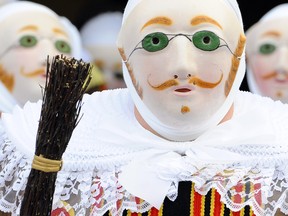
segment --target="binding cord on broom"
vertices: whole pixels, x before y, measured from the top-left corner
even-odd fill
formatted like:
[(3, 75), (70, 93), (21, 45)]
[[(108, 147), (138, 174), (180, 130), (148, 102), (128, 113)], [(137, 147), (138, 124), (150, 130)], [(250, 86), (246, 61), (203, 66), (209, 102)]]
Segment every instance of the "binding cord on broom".
[(61, 170), (63, 161), (61, 160), (53, 160), (45, 158), (41, 155), (39, 156), (35, 155), (33, 160), (32, 167), (33, 169), (45, 172), (57, 172)]

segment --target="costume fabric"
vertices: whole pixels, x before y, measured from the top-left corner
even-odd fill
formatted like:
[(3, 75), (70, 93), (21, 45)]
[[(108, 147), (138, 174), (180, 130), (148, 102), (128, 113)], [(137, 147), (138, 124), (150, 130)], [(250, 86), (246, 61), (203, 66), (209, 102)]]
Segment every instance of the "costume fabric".
[[(63, 168), (58, 172), (53, 202), (53, 210), (52, 215), (56, 215), (60, 212), (72, 215), (104, 215), (109, 209), (112, 216), (121, 215), (125, 209), (134, 212), (146, 212), (153, 207), (159, 209), (165, 198), (173, 202), (178, 197), (178, 182), (193, 182), (193, 190), (202, 195), (206, 195), (212, 187), (220, 194), (222, 202), (233, 211), (239, 211), (246, 206), (251, 206), (255, 215), (274, 215), (278, 207), (288, 215), (287, 189), (288, 185), (288, 144), (288, 106), (268, 98), (261, 97), (248, 92), (238, 92), (235, 102), (235, 111), (232, 119), (211, 129), (194, 141), (188, 142), (174, 142), (163, 139), (142, 128), (133, 115), (134, 105), (127, 89), (118, 89), (99, 92), (84, 96), (82, 109), (83, 117), (75, 129), (68, 146), (63, 156)], [(37, 130), (41, 107), (41, 100), (37, 103), (27, 103), (22, 110), (17, 106), (11, 114), (3, 114), (2, 119), (0, 153), (0, 210), (6, 212), (13, 212), (13, 215), (19, 215), (20, 207), (34, 154)], [(238, 190), (249, 186), (252, 190)]]
[[(216, 189), (212, 188), (206, 195), (202, 195), (195, 191), (194, 184), (189, 181), (184, 181), (180, 182), (179, 181), (177, 198), (172, 201), (166, 197), (163, 204), (159, 210), (153, 207), (148, 211), (143, 213), (136, 213), (129, 210), (125, 210), (121, 216), (172, 216), (179, 215), (179, 211), (182, 216), (196, 215), (200, 215), (207, 216), (205, 215), (222, 216), (234, 216), (238, 215), (245, 216), (255, 216), (249, 205), (236, 212), (232, 212), (225, 204), (221, 202), (221, 198), (219, 194)], [(108, 210), (104, 216), (107, 216), (111, 215)], [(238, 189), (246, 190), (248, 189), (243, 187), (241, 188), (236, 188)], [(235, 196), (236, 197), (232, 196), (234, 200), (240, 197)], [(252, 187), (249, 189), (253, 190), (256, 188)]]

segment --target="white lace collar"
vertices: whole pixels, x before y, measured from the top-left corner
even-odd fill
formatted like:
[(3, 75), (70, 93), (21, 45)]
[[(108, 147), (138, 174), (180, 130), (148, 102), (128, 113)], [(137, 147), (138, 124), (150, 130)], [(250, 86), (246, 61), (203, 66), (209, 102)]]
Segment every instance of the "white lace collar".
[[(166, 195), (172, 200), (177, 197), (178, 181), (193, 181), (198, 192), (204, 195), (212, 187), (216, 188), (229, 208), (236, 211), (241, 209), (245, 205), (251, 205), (256, 215), (261, 215), (275, 212), (279, 206), (287, 214), (288, 205), (286, 201), (288, 176), (287, 161), (287, 123), (288, 115), (287, 106), (247, 93), (239, 93), (235, 106), (236, 114), (231, 121), (216, 127), (193, 142), (175, 143), (157, 137), (142, 128), (129, 113), (133, 113), (133, 105), (126, 90), (117, 90), (100, 93), (85, 97), (83, 110), (85, 114), (73, 136), (68, 148), (63, 157), (64, 167), (58, 174), (53, 202), (55, 208), (60, 206), (76, 194), (81, 194), (80, 203), (72, 207), (80, 211), (87, 211), (87, 206), (94, 205), (95, 211), (105, 213), (108, 207), (118, 214), (126, 208), (143, 212), (152, 206), (143, 200), (142, 208), (136, 203), (134, 193), (140, 197), (147, 196), (146, 200), (157, 206)], [(1, 165), (8, 163), (10, 167), (17, 167), (17, 172), (8, 169), (5, 179), (0, 179), (0, 183), (10, 182), (14, 175), (22, 176), (20, 180), (8, 185), (11, 190), (23, 190), (30, 170), (31, 159), (26, 148), (33, 148), (32, 138), (36, 132), (40, 103), (36, 106), (27, 104), (23, 111), (15, 110), (14, 116), (6, 115), (3, 119), (9, 136), (16, 148), (5, 142), (1, 145), (2, 159)], [(132, 178), (139, 183), (144, 175), (145, 179), (161, 185), (159, 188), (145, 187), (143, 192), (138, 184), (127, 183), (127, 179)], [(257, 184), (261, 186), (259, 190), (245, 194), (235, 191), (235, 185), (253, 184)], [(247, 196), (251, 198), (236, 204), (228, 197), (230, 193), (239, 193), (239, 196)], [(96, 186), (104, 189), (104, 194), (95, 198), (95, 194), (98, 190)], [(108, 204), (101, 207), (96, 207), (101, 200)], [(260, 194), (263, 203), (259, 204), (256, 200)], [(122, 206), (116, 208), (118, 200), (122, 200)], [(79, 183), (80, 187), (74, 188), (75, 181)], [(276, 108), (280, 111), (276, 113), (271, 112)], [(122, 176), (118, 182), (118, 173)], [(160, 196), (154, 195), (156, 190)], [(164, 169), (166, 172), (157, 172)], [(275, 197), (276, 193), (281, 195)]]

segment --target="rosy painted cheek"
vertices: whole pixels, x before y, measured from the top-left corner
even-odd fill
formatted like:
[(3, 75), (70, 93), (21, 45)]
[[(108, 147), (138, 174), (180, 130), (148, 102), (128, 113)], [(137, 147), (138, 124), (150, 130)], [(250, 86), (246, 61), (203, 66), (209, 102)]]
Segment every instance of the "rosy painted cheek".
[(270, 95), (271, 93), (271, 88), (273, 80), (269, 80), (269, 79), (264, 80), (262, 76), (269, 74), (274, 71), (274, 67), (270, 60), (266, 58), (259, 57), (259, 58), (252, 59), (252, 68), (251, 68), (255, 77), (255, 80), (257, 84), (260, 91), (261, 92), (265, 95)]
[(274, 60), (270, 61), (272, 60), (268, 58), (258, 57), (254, 57), (256, 58), (249, 60), (251, 61), (252, 69), (253, 72), (256, 77), (260, 77), (260, 76), (265, 74), (268, 73), (272, 72), (274, 70), (273, 67), (273, 61), (275, 64)]
[(275, 86), (274, 86), (272, 81), (266, 81), (261, 83), (259, 84), (261, 85), (258, 85), (260, 92), (262, 92), (262, 94), (269, 97), (274, 98), (276, 99), (277, 91), (275, 91)]
[(223, 74), (222, 75), (221, 71), (217, 71), (215, 72), (213, 71), (205, 74), (203, 73), (198, 76), (201, 80), (211, 83), (217, 82), (221, 77)]

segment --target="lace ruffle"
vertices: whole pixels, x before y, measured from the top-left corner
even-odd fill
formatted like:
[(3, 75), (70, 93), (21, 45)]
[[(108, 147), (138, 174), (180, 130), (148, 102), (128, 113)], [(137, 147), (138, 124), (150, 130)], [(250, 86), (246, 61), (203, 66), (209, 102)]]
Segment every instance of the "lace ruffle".
[(1, 187), (0, 196), (0, 210), (4, 212), (12, 212), (16, 213), (19, 205), (20, 205), (30, 171), (30, 167), (24, 155), (19, 152), (16, 152), (10, 142), (5, 139), (5, 135), (2, 134), (1, 138), (0, 163), (0, 189)]
[[(167, 150), (171, 150), (175, 143), (162, 140), (153, 136), (139, 127), (133, 120), (132, 116), (127, 117), (126, 113), (134, 113), (130, 110), (117, 113), (114, 110), (122, 110), (128, 95), (115, 91), (109, 91), (102, 94), (96, 94), (84, 102), (90, 106), (83, 107), (85, 114), (76, 129), (66, 151), (63, 156), (64, 166), (58, 173), (53, 201), (53, 214), (66, 213), (77, 215), (102, 215), (109, 209), (113, 216), (120, 216), (125, 209), (140, 212), (144, 212), (150, 209), (151, 205), (126, 191), (124, 187), (119, 183), (118, 176), (122, 171), (122, 167), (139, 156), (143, 152), (156, 146), (163, 150), (167, 145), (172, 147)], [(172, 183), (167, 195), (170, 200), (176, 200), (179, 181), (193, 181), (197, 192), (204, 195), (213, 187), (221, 194), (222, 201), (233, 211), (239, 211), (244, 205), (251, 205), (256, 215), (274, 215), (279, 207), (283, 213), (288, 214), (288, 200), (287, 196), (288, 180), (288, 168), (287, 145), (259, 144), (235, 145), (228, 140), (231, 145), (216, 146), (210, 148), (212, 156), (216, 147), (222, 150), (253, 158), (237, 163), (209, 163), (201, 161), (201, 157), (196, 158), (189, 154), (186, 147), (186, 156), (182, 156), (173, 165), (166, 163), (160, 165), (165, 167), (166, 172), (160, 174), (160, 178), (172, 180)], [(12, 213), (19, 216), (20, 206), (30, 170), (33, 153), (33, 148), (39, 115), (40, 103), (35, 107), (28, 103), (23, 112), (19, 110), (9, 119), (10, 125), (9, 141), (1, 127), (0, 130), (0, 210)], [(264, 121), (270, 125), (263, 127), (267, 131), (277, 132), (277, 143), (287, 143), (287, 129), (288, 115), (287, 106), (277, 103), (270, 103), (259, 97), (255, 97), (248, 93), (240, 93), (239, 100), (235, 102), (236, 120), (243, 119), (247, 112), (253, 113), (247, 116), (247, 121), (254, 123), (255, 119), (254, 114), (259, 112), (259, 119), (265, 117)], [(248, 134), (250, 129), (243, 130), (239, 136), (238, 129), (234, 131), (237, 140)], [(256, 104), (255, 112), (251, 112), (250, 104)], [(103, 120), (100, 114), (106, 112), (110, 113)], [(219, 131), (221, 136), (228, 131), (220, 131), (223, 124)], [(120, 129), (126, 121), (125, 130)], [(259, 121), (251, 128), (259, 126)], [(19, 133), (14, 133), (18, 125)], [(195, 149), (192, 142), (190, 149)], [(280, 112), (273, 113), (274, 108)], [(133, 109), (133, 104), (127, 108)], [(259, 106), (266, 109), (259, 110)], [(25, 127), (25, 131), (19, 130)], [(115, 134), (114, 138), (111, 134)]]
[[(107, 164), (106, 171), (97, 171), (97, 167), (93, 170), (77, 171), (59, 171), (57, 177), (55, 190), (53, 200), (53, 208), (52, 215), (57, 215), (61, 212), (73, 212), (73, 215), (103, 215), (108, 209), (115, 215), (122, 215), (123, 209), (130, 209), (134, 211), (147, 211), (151, 206), (130, 194), (125, 190), (121, 186), (118, 181), (117, 174), (119, 171), (117, 168)], [(11, 212), (15, 215), (19, 215), (22, 200), (30, 171), (31, 163), (24, 155), (16, 151), (10, 141), (2, 140), (0, 151), (1, 158), (0, 169), (0, 185), (1, 189), (0, 200), (0, 210), (4, 212)]]
[[(167, 195), (169, 199), (175, 200), (177, 196), (178, 181), (191, 181), (195, 183), (195, 190), (204, 196), (211, 188), (216, 188), (221, 195), (223, 201), (232, 211), (238, 211), (246, 205), (252, 206), (254, 212), (257, 216), (262, 215), (274, 215), (279, 207), (283, 213), (288, 214), (288, 204), (287, 200), (288, 188), (288, 161), (280, 155), (276, 160), (267, 158), (262, 163), (253, 161), (249, 162), (244, 165), (239, 164), (223, 165), (207, 165), (199, 166), (190, 156), (183, 156), (171, 172), (167, 171), (161, 178), (173, 178), (173, 183)], [(53, 200), (53, 210), (52, 214), (56, 215), (60, 212), (72, 212), (76, 215), (102, 215), (108, 210), (115, 216), (120, 216), (126, 208), (132, 211), (143, 212), (149, 210), (152, 206), (148, 203), (134, 196), (125, 190), (120, 184), (118, 180), (118, 173), (121, 172), (120, 166), (106, 166), (111, 168), (100, 171), (96, 167), (92, 170), (80, 171), (76, 172), (72, 171), (60, 171), (57, 176), (56, 187)], [(13, 215), (19, 215), (21, 199), (22, 200), (30, 169), (31, 162), (23, 155), (16, 151), (8, 141), (4, 139), (1, 145), (1, 165), (0, 184), (3, 189), (1, 192), (0, 209), (5, 212), (13, 212)], [(176, 167), (182, 167), (178, 172), (177, 177), (168, 175), (167, 173), (174, 173)], [(247, 166), (250, 162), (251, 166)]]

